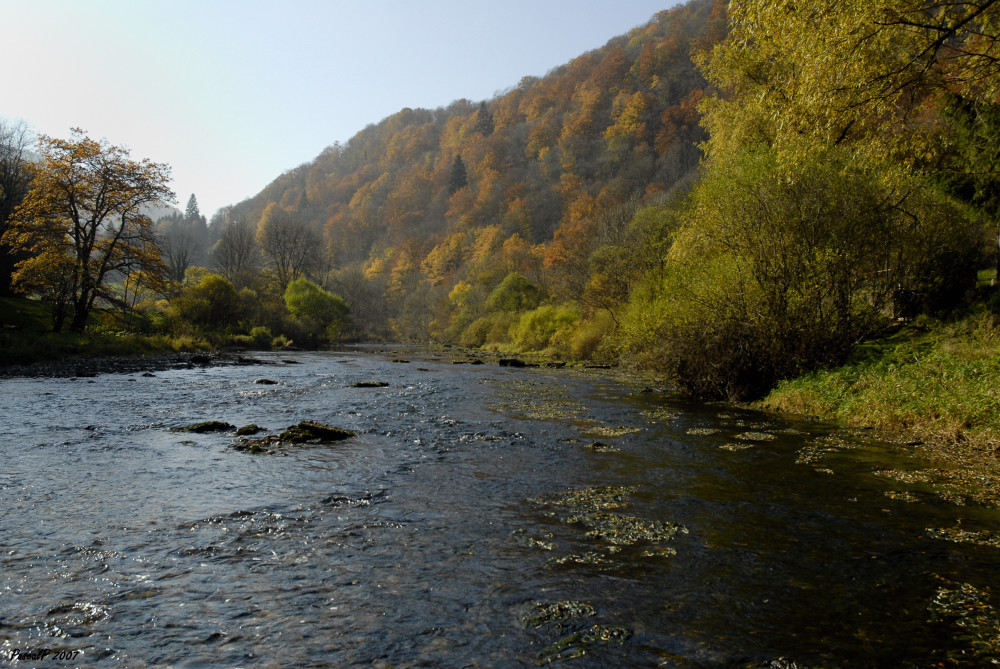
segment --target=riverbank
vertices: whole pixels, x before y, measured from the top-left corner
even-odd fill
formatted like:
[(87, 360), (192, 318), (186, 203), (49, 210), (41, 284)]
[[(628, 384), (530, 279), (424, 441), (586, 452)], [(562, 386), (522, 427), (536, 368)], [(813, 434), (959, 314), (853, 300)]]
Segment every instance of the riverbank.
[(208, 352), (183, 352), (117, 355), (107, 355), (83, 357), (69, 357), (16, 364), (0, 365), (0, 378), (28, 377), (41, 378), (93, 377), (104, 374), (112, 374), (153, 372), (175, 369), (231, 365), (256, 365), (263, 364), (260, 360), (237, 353), (212, 351)]
[(766, 398), (754, 404), (755, 408), (811, 416), (872, 429), (885, 439), (910, 446), (925, 455), (944, 462), (1000, 473), (1000, 316), (984, 311), (953, 321), (918, 320), (886, 338), (861, 345), (852, 359), (842, 367), (812, 373), (797, 379), (781, 382)]

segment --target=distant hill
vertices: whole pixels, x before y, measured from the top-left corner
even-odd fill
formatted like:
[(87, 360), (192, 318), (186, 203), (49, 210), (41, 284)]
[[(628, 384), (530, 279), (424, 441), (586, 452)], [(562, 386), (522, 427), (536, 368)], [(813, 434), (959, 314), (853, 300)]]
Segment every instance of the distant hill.
[[(371, 280), (384, 277), (399, 295), (417, 295), (423, 282), (445, 289), (478, 271), (472, 266), (485, 254), (497, 255), (504, 245), (525, 245), (556, 265), (593, 218), (627, 201), (653, 201), (690, 176), (701, 158), (697, 143), (705, 139), (696, 108), (707, 86), (691, 61), (692, 49), (705, 47), (724, 37), (726, 26), (725, 4), (719, 0), (693, 0), (683, 6), (656, 14), (648, 23), (540, 77), (525, 77), (517, 86), (483, 102), (461, 99), (439, 109), (405, 109), (360, 131), (345, 144), (330, 145), (312, 161), (282, 174), (257, 195), (230, 208), (228, 216), (256, 222), (273, 202), (322, 235), (333, 268), (352, 269)], [(495, 284), (502, 277), (494, 272), (482, 280)]]

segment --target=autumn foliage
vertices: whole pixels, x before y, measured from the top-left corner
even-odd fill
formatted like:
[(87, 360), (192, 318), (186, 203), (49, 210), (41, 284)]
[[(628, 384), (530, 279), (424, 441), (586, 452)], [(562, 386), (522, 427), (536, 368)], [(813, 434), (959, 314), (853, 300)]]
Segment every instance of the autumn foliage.
[(330, 146), (313, 161), (285, 173), (256, 196), (227, 210), (228, 218), (259, 221), (258, 237), (286, 211), (295, 212), (296, 223), (320, 236), (329, 261), (323, 271), (289, 272), (275, 260), (274, 269), (283, 284), (298, 275), (308, 276), (344, 295), (377, 295), (387, 306), (381, 313), (369, 309), (369, 334), (384, 333), (394, 337), (456, 339), (459, 311), (447, 298), (458, 283), (470, 286), (464, 313), (485, 309), (484, 299), (512, 272), (520, 273), (553, 300), (576, 301), (587, 282), (588, 258), (601, 234), (601, 215), (627, 201), (654, 201), (691, 176), (701, 158), (697, 143), (705, 139), (695, 109), (706, 84), (691, 60), (692, 48), (719, 39), (725, 31), (725, 15), (719, 2), (699, 0), (657, 15), (647, 23), (541, 77), (526, 77), (517, 85), (480, 104), (461, 99), (439, 109), (405, 109), (361, 131), (345, 144)]

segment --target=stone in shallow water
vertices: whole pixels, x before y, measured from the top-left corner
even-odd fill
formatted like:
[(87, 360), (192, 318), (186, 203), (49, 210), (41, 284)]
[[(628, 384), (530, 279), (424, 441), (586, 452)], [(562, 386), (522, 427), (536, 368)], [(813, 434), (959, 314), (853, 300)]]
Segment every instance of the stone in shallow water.
[(222, 432), (234, 430), (236, 426), (222, 421), (205, 421), (182, 427), (174, 428), (174, 431), (197, 433)]
[(302, 421), (296, 425), (290, 426), (278, 436), (281, 441), (296, 443), (326, 443), (344, 440), (356, 436), (354, 432), (312, 421)]
[(577, 658), (587, 654), (587, 648), (593, 645), (615, 643), (622, 644), (632, 637), (633, 633), (630, 629), (619, 626), (595, 625), (594, 627), (586, 630), (579, 631), (562, 638), (539, 653), (538, 657), (539, 663), (544, 664), (556, 661)]
[(261, 454), (272, 454), (280, 446), (291, 443), (300, 444), (305, 443), (320, 444), (341, 441), (356, 436), (354, 432), (312, 421), (303, 421), (295, 425), (291, 426), (278, 435), (272, 435), (259, 439), (250, 439), (242, 438), (232, 447), (237, 450), (250, 453)]
[(562, 601), (558, 602), (536, 602), (532, 607), (531, 611), (523, 616), (521, 620), (525, 627), (540, 627), (549, 623), (562, 622), (596, 615), (596, 610), (591, 605), (578, 601)]

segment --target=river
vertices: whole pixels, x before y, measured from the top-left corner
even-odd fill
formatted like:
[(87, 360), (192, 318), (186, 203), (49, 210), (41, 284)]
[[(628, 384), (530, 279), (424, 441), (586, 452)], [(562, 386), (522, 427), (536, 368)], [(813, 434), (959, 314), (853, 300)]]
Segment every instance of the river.
[[(997, 633), (988, 587), (996, 581), (1000, 550), (985, 542), (950, 542), (940, 531), (988, 539), (1000, 516), (989, 504), (943, 496), (921, 477), (930, 465), (896, 453), (862, 433), (711, 404), (691, 403), (599, 371), (469, 364), (463, 355), (414, 350), (354, 349), (340, 352), (259, 354), (260, 365), (212, 367), (65, 379), (0, 379), (3, 468), (0, 480), (0, 660), (17, 666), (528, 667), (549, 663), (579, 667), (897, 667), (980, 666), (995, 657), (975, 638)], [(354, 431), (358, 436), (332, 444), (287, 446), (270, 455), (237, 451), (233, 433), (192, 434), (175, 429), (206, 420), (262, 425), (273, 433), (307, 419)]]

